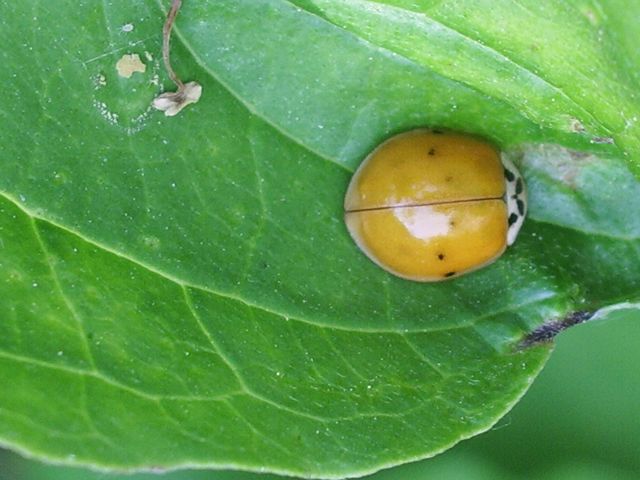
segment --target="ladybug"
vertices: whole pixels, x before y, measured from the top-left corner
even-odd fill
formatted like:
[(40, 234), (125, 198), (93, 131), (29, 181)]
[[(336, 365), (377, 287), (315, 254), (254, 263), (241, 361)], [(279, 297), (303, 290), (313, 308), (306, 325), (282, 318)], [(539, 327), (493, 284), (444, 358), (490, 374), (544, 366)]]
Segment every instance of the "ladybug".
[(394, 136), (383, 143), (367, 156), (353, 176), (345, 196), (345, 221), (351, 236), (359, 247), (370, 259), (389, 272), (405, 279), (424, 282), (445, 280), (476, 270), (493, 262), (514, 242), (523, 223), (527, 208), (525, 184), (521, 175), (511, 161), (501, 156), (494, 146), (474, 136), (439, 130), (417, 129)]

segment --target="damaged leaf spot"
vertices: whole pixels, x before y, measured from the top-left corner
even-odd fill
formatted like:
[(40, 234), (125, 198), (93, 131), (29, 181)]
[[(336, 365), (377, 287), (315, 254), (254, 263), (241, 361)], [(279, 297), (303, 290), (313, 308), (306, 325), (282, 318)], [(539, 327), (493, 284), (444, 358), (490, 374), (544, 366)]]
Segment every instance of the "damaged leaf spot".
[(571, 118), (570, 123), (570, 131), (574, 132), (575, 133), (582, 133), (586, 132), (586, 128), (585, 127), (581, 121), (575, 118)]
[(577, 311), (569, 314), (561, 320), (555, 320), (547, 322), (534, 330), (530, 333), (520, 342), (519, 347), (520, 349), (526, 348), (540, 344), (550, 342), (560, 333), (568, 328), (585, 322), (592, 318), (594, 312), (586, 311)]
[(594, 137), (589, 141), (593, 144), (614, 144), (614, 139), (611, 137)]
[(141, 60), (138, 54), (125, 54), (120, 58), (116, 64), (116, 69), (121, 77), (130, 78), (133, 74), (138, 72), (143, 74), (146, 70), (146, 66)]

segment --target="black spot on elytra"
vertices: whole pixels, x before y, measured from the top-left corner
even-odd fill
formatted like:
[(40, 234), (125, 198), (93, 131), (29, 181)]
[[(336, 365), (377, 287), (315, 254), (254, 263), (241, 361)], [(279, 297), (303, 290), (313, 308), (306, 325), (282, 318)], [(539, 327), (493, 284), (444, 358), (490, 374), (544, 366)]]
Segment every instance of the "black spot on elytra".
[(429, 148), (428, 155), (433, 156), (437, 153), (436, 152), (435, 148), (431, 148), (430, 150)]
[(510, 226), (517, 222), (518, 218), (518, 215), (515, 213), (511, 213), (508, 219), (508, 225)]
[(505, 168), (504, 171), (505, 176), (509, 182), (511, 182), (515, 180), (515, 176), (514, 173), (509, 170)]
[(445, 273), (444, 277), (447, 278), (448, 278), (455, 275), (457, 273), (454, 271), (449, 272)]
[(519, 199), (517, 201), (517, 205), (518, 211), (520, 215), (524, 215), (525, 213), (525, 206), (523, 201)]
[(445, 178), (445, 182), (451, 182), (453, 179), (453, 177), (451, 176), (446, 176)]
[(442, 261), (443, 259), (444, 261), (445, 255), (441, 253), (437, 255), (438, 259)]
[(523, 182), (521, 178), (518, 178), (517, 182), (516, 183), (516, 194), (520, 194), (524, 191)]
[(451, 227), (455, 227), (456, 226), (456, 222), (454, 220), (450, 220), (449, 222), (449, 226)]

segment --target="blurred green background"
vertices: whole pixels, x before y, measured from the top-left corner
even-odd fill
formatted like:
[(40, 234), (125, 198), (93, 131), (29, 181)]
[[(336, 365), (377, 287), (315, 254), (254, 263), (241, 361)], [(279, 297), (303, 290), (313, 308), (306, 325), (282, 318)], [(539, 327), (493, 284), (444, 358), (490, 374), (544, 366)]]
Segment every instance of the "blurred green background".
[[(375, 480), (434, 479), (493, 479), (588, 480), (593, 479), (640, 480), (640, 312), (627, 311), (614, 313), (607, 319), (575, 327), (559, 336), (556, 349), (549, 363), (522, 401), (489, 432), (462, 443), (436, 458), (384, 471), (367, 478)], [(45, 465), (0, 449), (0, 480), (93, 480), (97, 479), (120, 480), (275, 480), (283, 477), (232, 472), (190, 471), (161, 474), (144, 474), (121, 476)]]

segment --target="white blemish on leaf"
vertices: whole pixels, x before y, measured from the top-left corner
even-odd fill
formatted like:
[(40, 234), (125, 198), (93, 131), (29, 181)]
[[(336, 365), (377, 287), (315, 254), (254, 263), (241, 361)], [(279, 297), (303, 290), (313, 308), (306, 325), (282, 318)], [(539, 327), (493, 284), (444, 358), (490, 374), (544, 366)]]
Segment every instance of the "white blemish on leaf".
[(106, 103), (95, 100), (94, 101), (93, 105), (107, 122), (113, 125), (117, 125), (119, 120), (118, 114), (110, 111)]
[(128, 135), (133, 135), (144, 129), (149, 115), (152, 109), (149, 105), (146, 110), (136, 117), (132, 119), (131, 124), (125, 129)]
[(121, 28), (122, 31), (126, 33), (130, 32), (134, 30), (134, 25), (131, 23), (126, 23), (128, 24), (124, 24)]
[(571, 118), (570, 121), (570, 131), (576, 133), (583, 133), (587, 130), (586, 129), (581, 121), (575, 118)]
[(597, 28), (601, 26), (603, 20), (606, 16), (601, 7), (596, 3), (592, 3), (594, 4), (588, 6), (578, 7), (581, 12), (586, 18), (592, 26)]
[(94, 85), (96, 90), (106, 86), (107, 85), (107, 81), (105, 75), (101, 73), (97, 73), (93, 78)]
[(570, 150), (556, 145), (525, 145), (523, 152), (515, 151), (504, 154), (511, 160), (526, 161), (525, 169), (533, 168), (539, 172), (543, 172), (551, 177), (560, 181), (570, 188), (575, 189), (578, 185), (578, 179), (583, 169), (590, 163), (597, 161), (597, 157), (588, 153)]
[(146, 66), (141, 60), (138, 54), (125, 54), (120, 58), (116, 64), (116, 68), (120, 76), (126, 78), (130, 78), (133, 74), (137, 72), (144, 73), (146, 70)]

